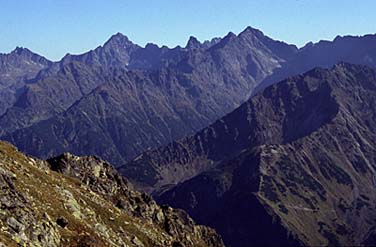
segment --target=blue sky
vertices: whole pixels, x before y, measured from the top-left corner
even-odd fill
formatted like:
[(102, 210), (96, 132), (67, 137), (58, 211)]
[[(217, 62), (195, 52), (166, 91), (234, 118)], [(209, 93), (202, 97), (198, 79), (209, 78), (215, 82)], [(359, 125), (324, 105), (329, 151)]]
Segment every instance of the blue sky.
[(178, 45), (185, 45), (190, 35), (196, 36), (200, 41), (218, 36), (223, 36), (230, 31), (238, 33), (248, 26), (258, 28), (271, 37), (301, 46), (310, 40), (315, 42), (321, 39), (327, 39), (331, 40), (337, 35), (351, 34), (358, 35), (369, 33), (376, 33), (376, 0), (370, 0), (221, 0), (121, 0), (0, 0), (0, 53), (6, 53), (18, 46), (26, 47), (53, 60), (57, 60), (67, 53), (80, 53), (94, 48), (102, 44), (114, 33), (121, 32), (126, 35), (134, 42), (143, 45), (149, 42), (172, 47)]

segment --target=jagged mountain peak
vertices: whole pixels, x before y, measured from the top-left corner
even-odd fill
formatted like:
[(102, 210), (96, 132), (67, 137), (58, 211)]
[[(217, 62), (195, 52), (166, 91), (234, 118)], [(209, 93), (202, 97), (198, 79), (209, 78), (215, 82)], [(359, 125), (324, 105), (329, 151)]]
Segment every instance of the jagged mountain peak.
[(145, 49), (150, 49), (151, 50), (156, 49), (160, 49), (160, 47), (156, 44), (150, 42), (145, 45)]
[(60, 62), (59, 66), (66, 64), (72, 61), (78, 61), (83, 62), (89, 65), (102, 66), (106, 68), (113, 67), (125, 67), (129, 64), (130, 58), (132, 53), (141, 48), (141, 47), (137, 45), (130, 41), (128, 37), (119, 32), (110, 37), (102, 46), (99, 46), (95, 49), (82, 54), (75, 55), (67, 54), (64, 57)]
[(196, 37), (192, 36), (191, 35), (187, 43), (186, 48), (189, 49), (195, 49), (200, 48), (202, 44), (201, 43)]
[(138, 47), (138, 45), (134, 44), (127, 36), (119, 32), (113, 35), (104, 43), (103, 48), (108, 49), (108, 48), (113, 49), (117, 49), (122, 48), (127, 50), (132, 49), (136, 47)]
[(205, 40), (202, 44), (202, 46), (206, 49), (217, 44), (221, 41), (221, 38), (217, 37), (216, 37), (214, 38), (213, 38), (209, 40)]
[(105, 42), (104, 46), (109, 45), (113, 43), (118, 43), (116, 44), (123, 43), (131, 43), (133, 44), (127, 36), (119, 32), (111, 36), (108, 40), (108, 41)]
[(32, 52), (27, 48), (22, 47), (18, 46), (13, 50), (12, 49), (11, 54), (15, 54), (19, 55), (24, 54), (35, 54)]
[(238, 36), (234, 33), (230, 31), (231, 32), (227, 32), (229, 33), (222, 39), (229, 39), (237, 37)]
[(221, 48), (225, 46), (233, 41), (237, 38), (237, 35), (236, 34), (232, 32), (228, 32), (228, 34), (221, 39), (216, 45), (213, 45), (213, 48), (218, 49), (216, 48)]
[(275, 41), (264, 35), (260, 30), (252, 28), (253, 27), (248, 26), (247, 28), (237, 35), (238, 39), (244, 40), (255, 45), (258, 43), (263, 43), (266, 45), (267, 42)]
[[(34, 52), (27, 48), (20, 46), (16, 46), (10, 53), (4, 54), (0, 54), (0, 55), (10, 57), (15, 57), (25, 59), (30, 59), (46, 64), (51, 63), (51, 61), (50, 61), (44, 57)], [(9, 61), (11, 61), (10, 59)]]
[(254, 28), (250, 26), (246, 27), (241, 33), (240, 32), (238, 36), (247, 35), (251, 35), (249, 34), (260, 36), (264, 36), (264, 34), (261, 30)]

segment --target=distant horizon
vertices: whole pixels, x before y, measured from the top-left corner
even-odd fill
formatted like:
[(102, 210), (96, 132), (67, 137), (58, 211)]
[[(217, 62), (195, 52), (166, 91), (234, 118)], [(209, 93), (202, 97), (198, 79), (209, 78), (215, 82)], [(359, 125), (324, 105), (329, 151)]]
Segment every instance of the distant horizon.
[(33, 50), (29, 47), (25, 47), (23, 46), (17, 45), (12, 49), (7, 52), (0, 52), (0, 54), (9, 54), (17, 49), (17, 48), (26, 49), (47, 59), (54, 62), (57, 62), (64, 58), (67, 55), (80, 55), (88, 52), (102, 46), (113, 36), (117, 34), (120, 34), (126, 37), (133, 43), (143, 48), (144, 48), (149, 44), (153, 44), (158, 46), (159, 48), (166, 47), (169, 49), (173, 49), (177, 47), (184, 48), (191, 37), (195, 38), (201, 43), (217, 38), (221, 39), (227, 36), (231, 32), (238, 36), (238, 35), (249, 27), (260, 30), (266, 36), (274, 40), (283, 42), (290, 45), (295, 45), (299, 50), (310, 43), (316, 44), (323, 41), (327, 41), (332, 42), (338, 37), (363, 37), (369, 35), (376, 35), (376, 33), (352, 34), (348, 34), (336, 35), (330, 39), (320, 39), (316, 41), (308, 41), (304, 44), (300, 46), (296, 44), (287, 42), (283, 40), (276, 38), (270, 36), (264, 33), (263, 30), (251, 26), (247, 26), (241, 31), (236, 33), (230, 30), (225, 35), (221, 36), (217, 36), (207, 39), (203, 40), (193, 35), (189, 35), (186, 43), (182, 45), (178, 44), (174, 46), (170, 46), (163, 44), (157, 44), (152, 42), (148, 42), (142, 45), (138, 43), (133, 41), (128, 35), (121, 32), (117, 32), (111, 35), (105, 40), (100, 44), (94, 47), (88, 48), (88, 49), (78, 53), (74, 53), (68, 52), (61, 57), (57, 59), (51, 59), (46, 55)]
[(17, 47), (24, 47), (53, 61), (58, 61), (67, 54), (81, 54), (102, 45), (110, 36), (118, 32), (122, 33), (135, 43), (141, 46), (151, 43), (169, 47), (184, 46), (191, 35), (201, 41), (208, 40), (214, 37), (223, 37), (229, 32), (240, 33), (245, 27), (250, 26), (260, 30), (268, 37), (301, 47), (310, 42), (316, 43), (322, 40), (332, 40), (337, 36), (360, 36), (368, 34), (375, 34), (376, 28), (373, 11), (376, 7), (376, 1), (366, 0), (355, 2), (348, 0), (309, 0), (235, 0), (230, 2), (225, 0), (205, 1), (160, 0), (156, 1), (141, 0), (137, 1), (109, 1), (105, 3), (99, 0), (65, 1), (43, 0), (34, 1), (16, 0), (12, 1), (0, 0), (2, 8), (2, 15), (0, 15), (0, 29), (3, 33), (0, 37), (0, 53), (9, 53)]

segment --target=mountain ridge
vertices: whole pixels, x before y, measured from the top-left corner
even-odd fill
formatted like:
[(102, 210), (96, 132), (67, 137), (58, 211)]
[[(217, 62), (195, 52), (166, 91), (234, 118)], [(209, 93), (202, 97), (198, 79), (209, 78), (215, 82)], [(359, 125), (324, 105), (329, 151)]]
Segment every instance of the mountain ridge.
[[(198, 222), (215, 228), (229, 246), (241, 246), (245, 243), (270, 246), (299, 245), (361, 245), (374, 243), (374, 225), (369, 219), (376, 217), (372, 203), (376, 196), (373, 192), (375, 171), (375, 135), (376, 71), (366, 66), (341, 63), (329, 69), (314, 69), (302, 75), (291, 77), (264, 90), (234, 111), (197, 134), (156, 150), (148, 151), (119, 170), (125, 172), (134, 169), (133, 178), (139, 181), (152, 187), (157, 201), (184, 209)], [(272, 236), (262, 234), (273, 228), (281, 234)], [(144, 176), (142, 182), (140, 178), (143, 169), (155, 177)], [(181, 177), (185, 169), (198, 172)]]
[[(368, 32), (367, 34), (355, 35), (350, 34), (338, 35), (332, 39), (321, 39), (315, 42), (311, 41), (308, 42), (304, 45), (298, 48), (296, 44), (290, 44), (276, 38), (275, 41), (287, 44), (293, 46), (297, 47), (298, 50), (303, 50), (301, 49), (322, 43), (327, 43), (327, 42), (331, 43), (336, 41), (340, 39), (346, 39), (363, 38), (372, 37), (376, 35), (376, 33), (372, 34)], [(267, 36), (264, 32), (259, 29), (255, 28), (251, 26), (247, 26), (244, 30), (240, 31), (237, 35), (235, 33), (231, 32), (221, 38), (217, 37), (208, 40), (204, 40), (202, 43), (209, 42), (214, 39), (222, 39), (230, 34), (232, 35), (238, 36), (243, 33), (250, 31), (257, 34), (261, 34)], [(126, 35), (121, 32), (117, 32), (109, 37), (103, 44), (98, 46), (97, 48), (102, 47), (112, 39), (118, 37), (122, 37), (131, 43), (142, 48), (142, 46), (138, 44), (133, 43)], [(20, 46), (16, 46), (13, 50), (7, 53), (7, 52), (0, 53), (0, 55), (9, 55), (19, 50), (26, 50), (30, 52), (39, 56), (43, 57), (43, 55), (36, 53), (25, 47)], [(72, 54), (68, 52), (62, 57), (58, 60), (53, 62), (58, 62), (63, 60), (67, 55), (74, 56), (79, 56), (84, 54), (88, 52)], [(155, 45), (159, 47), (165, 47), (169, 49), (173, 49), (180, 46), (170, 47), (164, 45), (160, 45), (152, 43), (147, 43), (143, 48), (148, 44)], [(201, 43), (195, 36), (191, 35), (188, 39), (186, 43), (187, 44), (190, 38), (194, 38)], [(52, 62), (52, 60), (44, 57), (48, 61)]]

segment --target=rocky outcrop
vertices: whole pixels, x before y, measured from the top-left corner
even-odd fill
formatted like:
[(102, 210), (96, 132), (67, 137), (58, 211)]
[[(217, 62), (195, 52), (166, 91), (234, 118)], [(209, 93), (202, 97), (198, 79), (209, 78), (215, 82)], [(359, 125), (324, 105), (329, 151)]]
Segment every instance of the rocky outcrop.
[(20, 153), (10, 144), (0, 142), (0, 209), (0, 245), (11, 246), (135, 246), (207, 246), (216, 247), (224, 246), (221, 239), (213, 230), (203, 226), (196, 225), (190, 217), (182, 210), (177, 210), (167, 206), (161, 207), (148, 195), (134, 191), (126, 180), (109, 164), (95, 157), (79, 157), (66, 153), (58, 157), (43, 161), (26, 156)]

